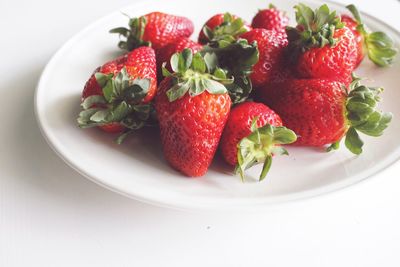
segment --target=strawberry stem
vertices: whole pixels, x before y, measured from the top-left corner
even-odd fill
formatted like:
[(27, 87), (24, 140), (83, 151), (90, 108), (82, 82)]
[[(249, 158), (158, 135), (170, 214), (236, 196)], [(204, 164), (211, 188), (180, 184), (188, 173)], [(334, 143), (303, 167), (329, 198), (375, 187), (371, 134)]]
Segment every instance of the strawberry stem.
[(95, 95), (87, 97), (81, 104), (82, 109), (77, 120), (80, 128), (87, 128), (101, 126), (117, 122), (129, 130), (137, 130), (149, 124), (152, 119), (152, 113), (154, 109), (151, 104), (143, 104), (142, 101), (147, 95), (151, 83), (149, 79), (132, 79), (124, 67), (117, 75), (111, 74), (95, 73), (96, 82), (102, 87), (103, 95)]
[(388, 35), (383, 32), (369, 32), (366, 28), (362, 21), (360, 14), (357, 8), (353, 5), (345, 6), (352, 14), (358, 24), (357, 29), (358, 32), (363, 35), (364, 39), (364, 44), (366, 48), (369, 58), (372, 62), (378, 66), (383, 67), (391, 65), (398, 51), (395, 46), (394, 42)]
[(264, 180), (268, 173), (271, 167), (272, 163), (272, 155), (268, 155), (266, 158), (264, 163), (263, 166), (259, 181), (260, 181)]
[(216, 64), (221, 68), (227, 71), (227, 76), (234, 78), (234, 83), (226, 85), (233, 104), (237, 104), (245, 101), (249, 96), (252, 90), (252, 85), (250, 77), (249, 77), (252, 72), (253, 66), (259, 61), (259, 51), (256, 43), (250, 44), (244, 39), (240, 39), (228, 46), (221, 48), (216, 48), (208, 46), (205, 46), (201, 52), (204, 57), (216, 61)]
[(267, 124), (263, 127), (257, 128), (257, 123), (258, 117), (255, 117), (252, 122), (251, 127), (251, 134), (241, 140), (238, 145), (237, 155), (238, 163), (235, 168), (235, 172), (240, 174), (242, 181), (244, 181), (245, 171), (251, 167), (259, 163), (264, 163), (259, 179), (259, 181), (263, 181), (271, 168), (272, 160), (272, 155), (278, 154), (283, 155), (288, 155), (287, 151), (279, 145), (294, 143), (297, 139), (296, 134), (291, 130), (284, 127), (278, 127)]
[(245, 26), (245, 22), (240, 18), (235, 18), (231, 13), (224, 13), (224, 20), (222, 24), (212, 29), (206, 26), (202, 29), (204, 34), (208, 38), (210, 46), (217, 47), (225, 47), (235, 42), (238, 37), (242, 34), (248, 31), (247, 27)]
[(347, 132), (345, 142), (346, 147), (353, 153), (358, 155), (362, 153), (363, 142), (358, 134), (360, 132), (366, 135), (376, 137), (381, 136), (391, 121), (392, 117), (392, 113), (382, 112), (377, 109), (377, 105), (382, 99), (378, 96), (383, 90), (383, 88), (368, 87), (360, 84), (360, 79), (357, 78), (352, 82), (346, 103), (346, 116), (350, 127)]
[(336, 142), (331, 144), (331, 146), (330, 146), (325, 150), (328, 152), (330, 152), (334, 150), (338, 150), (340, 146), (340, 141), (338, 141)]
[(296, 14), (297, 27), (287, 27), (287, 34), (292, 47), (302, 50), (305, 50), (314, 47), (323, 47), (326, 45), (334, 46), (336, 44), (337, 40), (333, 38), (335, 30), (344, 27), (344, 23), (341, 22), (340, 17), (336, 16), (336, 11), (331, 12), (328, 6), (324, 4), (314, 11), (305, 4), (300, 3), (295, 6)]
[(171, 58), (170, 62), (173, 72), (172, 74), (163, 66), (163, 73), (167, 76), (172, 76), (174, 79), (174, 85), (167, 91), (167, 95), (170, 102), (172, 102), (182, 97), (187, 93), (192, 97), (199, 95), (206, 91), (212, 94), (222, 94), (227, 93), (227, 88), (224, 86), (233, 82), (233, 79), (226, 78), (226, 72), (216, 66), (217, 59), (203, 56), (199, 53), (193, 54), (192, 49), (185, 49), (180, 53), (175, 53)]
[(130, 18), (128, 24), (129, 28), (121, 27), (115, 28), (110, 30), (109, 33), (115, 34), (113, 33), (119, 34), (119, 36), (124, 38), (118, 43), (118, 47), (124, 50), (131, 51), (139, 47), (144, 46), (151, 46), (151, 43), (143, 40), (143, 36), (146, 26), (147, 22), (146, 18), (143, 16), (138, 18)]

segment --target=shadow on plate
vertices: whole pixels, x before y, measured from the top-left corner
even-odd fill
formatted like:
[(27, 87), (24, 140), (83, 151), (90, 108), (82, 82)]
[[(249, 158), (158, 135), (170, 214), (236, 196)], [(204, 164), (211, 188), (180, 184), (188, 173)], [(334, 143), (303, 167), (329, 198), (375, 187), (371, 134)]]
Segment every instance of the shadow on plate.
[[(104, 146), (117, 152), (122, 153), (133, 160), (139, 162), (164, 173), (168, 175), (184, 179), (188, 179), (185, 175), (181, 174), (172, 168), (165, 160), (163, 154), (158, 127), (150, 127), (139, 130), (129, 136), (122, 145), (118, 145), (114, 141), (117, 135), (104, 132), (97, 128), (85, 129), (79, 129), (77, 125), (76, 119), (80, 111), (80, 94), (75, 94), (69, 96), (61, 101), (63, 103), (56, 103), (57, 108), (61, 108), (65, 111), (60, 113), (58, 120), (70, 122), (71, 127), (75, 127), (76, 131), (80, 131), (86, 138), (90, 138), (100, 145)], [(342, 153), (326, 153), (324, 148), (288, 146), (290, 157), (277, 158), (273, 167), (275, 169), (286, 164), (282, 161), (295, 160), (299, 160), (303, 162), (320, 162), (325, 161), (323, 174), (333, 172), (335, 168), (341, 170), (337, 174), (346, 177), (345, 163), (354, 160)], [(210, 167), (209, 177), (216, 173), (224, 175), (216, 181), (218, 184), (221, 179), (234, 179), (241, 180), (238, 176), (234, 174), (234, 167), (226, 164), (218, 150)], [(257, 183), (260, 166), (256, 166), (247, 176), (246, 183)], [(317, 177), (311, 178), (313, 184), (323, 184), (330, 183), (327, 178)], [(288, 175), (287, 171), (281, 169), (278, 176), (274, 176), (274, 179), (292, 179), (289, 177), (282, 177)], [(296, 185), (296, 178), (291, 183), (294, 187), (298, 187), (299, 191), (307, 189), (301, 184)], [(203, 182), (210, 182), (214, 179), (203, 179)], [(332, 182), (337, 181), (337, 177), (331, 177)], [(338, 159), (335, 160), (326, 160), (331, 157)]]
[[(65, 105), (61, 108), (68, 112), (61, 112), (65, 115), (61, 115), (60, 120), (68, 121), (78, 130), (96, 142), (113, 150), (122, 153), (135, 160), (143, 163), (155, 168), (160, 169), (167, 174), (176, 175), (178, 172), (171, 168), (165, 160), (163, 156), (161, 142), (159, 134), (159, 130), (157, 126), (144, 128), (137, 131), (130, 135), (124, 140), (123, 144), (119, 145), (114, 142), (118, 135), (107, 133), (97, 128), (79, 129), (76, 120), (80, 111), (80, 95), (74, 94), (76, 95), (71, 95), (61, 101), (63, 103), (56, 103), (57, 107), (60, 105)], [(183, 179), (187, 177), (182, 175)]]

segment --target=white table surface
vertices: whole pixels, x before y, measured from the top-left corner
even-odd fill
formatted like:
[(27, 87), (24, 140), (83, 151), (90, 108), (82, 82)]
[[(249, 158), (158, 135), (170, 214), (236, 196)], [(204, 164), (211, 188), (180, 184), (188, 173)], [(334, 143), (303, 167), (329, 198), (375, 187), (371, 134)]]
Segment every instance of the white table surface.
[[(400, 162), (379, 175), (342, 191), (298, 203), (276, 207), (259, 213), (194, 212), (178, 211), (151, 206), (121, 196), (100, 187), (86, 179), (64, 164), (46, 144), (40, 133), (33, 114), (33, 99), (34, 89), (41, 71), (51, 56), (63, 43), (84, 26), (110, 12), (130, 4), (135, 0), (98, 1), (2, 0), (0, 4), (0, 27), (1, 31), (0, 54), (0, 88), (1, 96), (0, 113), (2, 117), (0, 127), (0, 266), (159, 266), (392, 266), (400, 266)], [(359, 8), (382, 19), (394, 27), (400, 29), (400, 2), (394, 0), (368, 1), (356, 0)]]

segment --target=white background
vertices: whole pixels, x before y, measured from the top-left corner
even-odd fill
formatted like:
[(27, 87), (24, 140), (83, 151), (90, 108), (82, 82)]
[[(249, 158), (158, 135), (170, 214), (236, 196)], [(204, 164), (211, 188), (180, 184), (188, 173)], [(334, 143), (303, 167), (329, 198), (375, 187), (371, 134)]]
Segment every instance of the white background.
[[(400, 266), (400, 162), (379, 175), (345, 190), (299, 203), (275, 207), (259, 213), (192, 212), (171, 210), (152, 206), (128, 199), (106, 190), (85, 179), (67, 166), (50, 150), (39, 132), (33, 113), (33, 99), (34, 89), (41, 71), (53, 53), (74, 34), (93, 21), (135, 1), (129, 0), (106, 1), (102, 0), (74, 1), (27, 0), (13, 1), (0, 0), (0, 90), (1, 94), (0, 113), (0, 266), (159, 266), (392, 266)], [(400, 2), (393, 0), (367, 1), (353, 1), (362, 10), (374, 15), (400, 30)]]

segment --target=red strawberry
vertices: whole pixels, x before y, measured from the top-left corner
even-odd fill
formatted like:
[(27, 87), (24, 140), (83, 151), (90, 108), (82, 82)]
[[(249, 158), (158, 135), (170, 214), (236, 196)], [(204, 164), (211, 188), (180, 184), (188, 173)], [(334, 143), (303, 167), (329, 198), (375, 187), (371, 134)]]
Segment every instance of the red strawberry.
[(341, 17), (341, 21), (345, 23), (347, 28), (349, 28), (352, 32), (355, 38), (355, 40), (357, 44), (357, 58), (355, 66), (355, 68), (357, 68), (365, 57), (364, 46), (364, 39), (363, 35), (359, 32), (357, 30), (358, 23), (349, 16), (347, 15), (342, 15)]
[(253, 72), (250, 77), (253, 84), (256, 88), (262, 86), (271, 80), (271, 76), (275, 73), (282, 68), (282, 65), (284, 61), (284, 55), (285, 47), (289, 44), (285, 34), (278, 32), (269, 30), (261, 29), (254, 29), (240, 36), (245, 39), (250, 43), (257, 42), (259, 53), (259, 61), (255, 64), (253, 68)]
[(127, 54), (107, 63), (96, 69), (86, 84), (82, 94), (82, 106), (83, 110), (80, 114), (78, 120), (79, 126), (84, 128), (98, 126), (108, 132), (118, 133), (127, 130), (132, 130), (137, 129), (143, 126), (149, 118), (151, 110), (150, 101), (154, 98), (157, 86), (155, 53), (153, 49), (148, 47), (140, 47)]
[(278, 145), (292, 143), (296, 141), (296, 134), (292, 131), (282, 126), (281, 118), (272, 110), (263, 104), (252, 102), (245, 102), (238, 105), (232, 109), (227, 122), (221, 139), (220, 146), (223, 157), (230, 165), (236, 166), (236, 171), (240, 173), (243, 180), (244, 176), (244, 171), (249, 168), (258, 163), (264, 163), (263, 171), (260, 176), (260, 181), (265, 178), (271, 165), (273, 154), (287, 154), (287, 151)]
[(112, 122), (104, 125), (99, 125), (98, 127), (104, 131), (109, 133), (113, 133), (117, 134), (122, 133), (126, 128), (120, 123), (116, 122)]
[(140, 46), (147, 45), (151, 45), (154, 49), (158, 49), (168, 44), (173, 42), (182, 37), (190, 37), (194, 30), (194, 26), (191, 20), (187, 18), (168, 14), (159, 12), (153, 12), (138, 18), (133, 18), (129, 20), (129, 28), (123, 28), (123, 27), (112, 29), (110, 33), (117, 33), (126, 38), (126, 40), (120, 42), (119, 47), (123, 49), (132, 50)]
[(270, 4), (268, 9), (259, 10), (259, 11), (253, 19), (252, 22), (252, 27), (255, 28), (263, 28), (263, 29), (279, 31), (284, 32), (289, 23), (289, 19), (286, 15), (286, 13), (282, 11), (277, 9), (274, 5)]
[(390, 65), (393, 61), (397, 53), (397, 50), (393, 41), (389, 36), (382, 32), (369, 32), (365, 26), (362, 22), (361, 17), (357, 9), (354, 5), (349, 5), (346, 7), (350, 10), (354, 17), (354, 19), (349, 16), (345, 15), (341, 15), (341, 20), (346, 23), (346, 26), (351, 30), (355, 37), (357, 44), (357, 57), (356, 66), (358, 66), (364, 58), (367, 52), (369, 59), (377, 65), (382, 67)]
[(323, 5), (314, 12), (308, 7), (303, 4), (299, 4), (295, 6), (298, 25), (296, 28), (289, 28), (287, 30), (292, 58), (291, 58), (294, 63), (296, 72), (300, 77), (307, 78), (321, 78), (350, 77), (353, 70), (354, 70), (357, 58), (357, 45), (353, 34), (340, 20), (336, 15), (336, 11), (331, 13), (327, 5)]
[(207, 65), (199, 52), (193, 56), (190, 49), (185, 49), (181, 54), (174, 54), (171, 60), (173, 72), (161, 82), (155, 101), (155, 106), (161, 130), (161, 137), (165, 158), (174, 168), (191, 177), (197, 177), (205, 174), (212, 160), (216, 150), (231, 107), (231, 101), (226, 88), (219, 81), (226, 81), (223, 71)]
[(358, 78), (351, 84), (348, 94), (341, 83), (333, 80), (325, 79), (295, 79), (280, 83), (270, 84), (266, 87), (258, 91), (259, 97), (258, 99), (265, 103), (275, 110), (282, 118), (284, 125), (296, 132), (299, 137), (296, 143), (298, 145), (313, 146), (323, 146), (328, 144), (332, 144), (331, 149), (337, 149), (340, 141), (345, 134), (346, 138), (345, 144), (352, 153), (361, 154), (363, 143), (358, 135), (357, 131), (372, 136), (380, 136), (391, 120), (392, 115), (389, 113), (382, 113), (376, 110), (376, 106), (380, 99), (378, 95), (382, 90), (382, 88), (369, 88), (360, 84)]
[(237, 16), (229, 13), (223, 14), (217, 14), (210, 18), (205, 24), (200, 32), (198, 40), (199, 44), (206, 44), (212, 42), (217, 42), (221, 41), (232, 42), (238, 38), (241, 34), (250, 30), (251, 30), (251, 26)]
[(185, 37), (180, 37), (182, 38), (178, 38), (175, 42), (168, 44), (160, 49), (156, 52), (157, 63), (157, 67), (160, 73), (162, 66), (163, 63), (167, 63), (166, 68), (170, 71), (172, 71), (171, 66), (169, 61), (173, 54), (178, 53), (183, 51), (184, 49), (189, 48), (191, 49), (193, 53), (196, 53), (200, 51), (203, 47), (202, 45), (195, 42), (190, 39)]
[(287, 80), (294, 79), (295, 77), (295, 75), (292, 70), (287, 64), (289, 64), (288, 62), (284, 60), (280, 67), (275, 69), (274, 67), (274, 71), (271, 73), (271, 77), (268, 82), (275, 82), (273, 83), (279, 82), (283, 82)]

